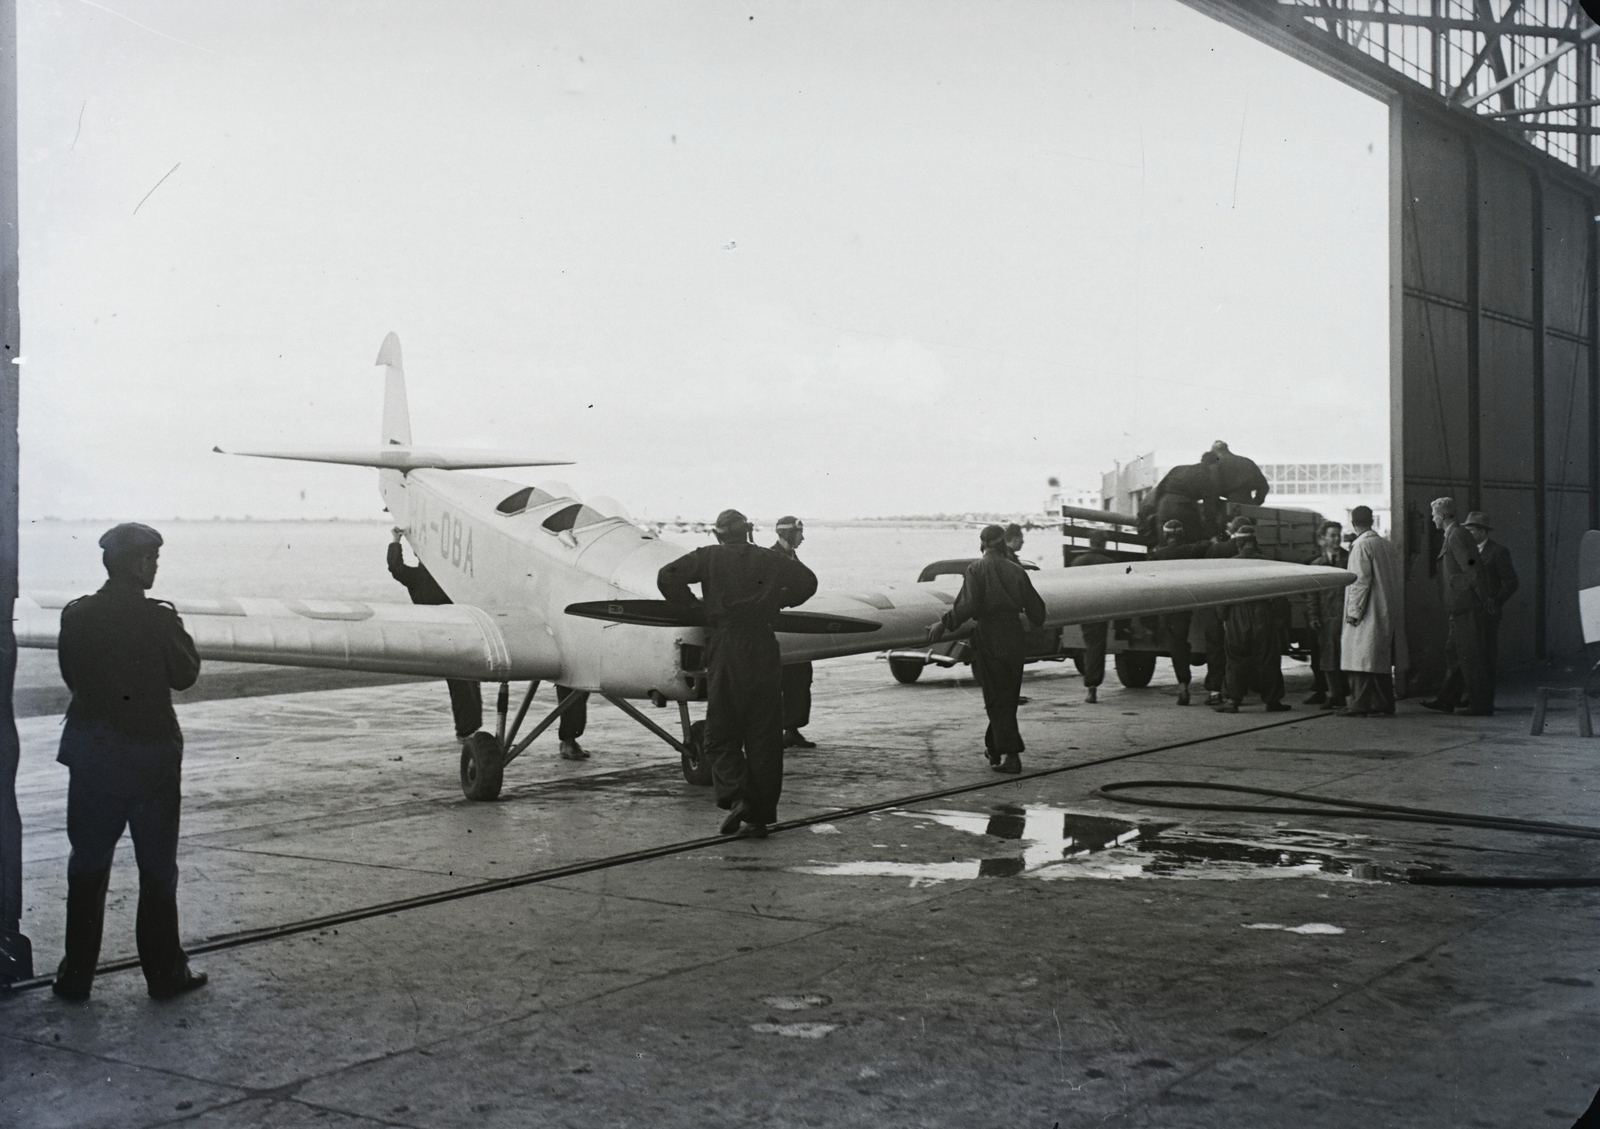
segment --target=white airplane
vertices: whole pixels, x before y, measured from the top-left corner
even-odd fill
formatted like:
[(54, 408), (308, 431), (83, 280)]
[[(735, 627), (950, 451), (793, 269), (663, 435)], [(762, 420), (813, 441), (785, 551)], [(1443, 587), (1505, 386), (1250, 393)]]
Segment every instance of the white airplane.
[[(688, 551), (603, 508), (585, 504), (559, 483), (543, 489), (463, 471), (529, 465), (563, 465), (563, 461), (526, 453), (433, 448), (412, 443), (399, 339), (391, 332), (376, 358), (387, 374), (380, 445), (365, 449), (234, 452), (243, 455), (375, 467), (383, 500), (417, 556), (454, 602), (447, 605), (241, 598), (173, 600), (203, 658), (499, 682), (497, 732), (475, 734), (463, 743), (459, 775), (468, 800), (496, 799), (506, 766), (560, 716), (559, 704), (519, 742), (517, 737), (541, 681), (599, 694), (680, 752), (685, 779), (707, 785), (711, 775), (700, 746), (704, 722), (691, 722), (688, 702), (705, 699), (704, 628), (696, 616), (659, 598), (657, 570)], [(1343, 586), (1354, 578), (1344, 570), (1260, 560), (1203, 560), (1104, 565), (1031, 574), (1047, 609), (1047, 627), (1159, 613)], [(852, 591), (820, 592), (801, 609), (785, 612), (776, 623), (783, 659), (791, 663), (924, 644), (927, 627), (953, 604), (962, 579), (956, 575), (922, 583), (891, 583)], [(15, 626), (19, 647), (54, 648), (67, 594), (29, 593), (18, 599)], [(678, 704), (681, 740), (647, 717), (631, 700)], [(514, 719), (508, 722), (511, 682), (530, 683)]]

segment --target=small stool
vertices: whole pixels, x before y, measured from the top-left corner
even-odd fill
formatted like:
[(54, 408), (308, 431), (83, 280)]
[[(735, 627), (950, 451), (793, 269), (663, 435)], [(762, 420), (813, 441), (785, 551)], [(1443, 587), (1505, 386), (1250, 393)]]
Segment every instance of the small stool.
[(1548, 702), (1551, 698), (1570, 699), (1576, 701), (1576, 708), (1579, 734), (1584, 737), (1593, 737), (1593, 731), (1591, 717), (1586, 693), (1584, 687), (1562, 688), (1539, 687), (1536, 693), (1536, 698), (1530, 735), (1542, 735), (1544, 728)]

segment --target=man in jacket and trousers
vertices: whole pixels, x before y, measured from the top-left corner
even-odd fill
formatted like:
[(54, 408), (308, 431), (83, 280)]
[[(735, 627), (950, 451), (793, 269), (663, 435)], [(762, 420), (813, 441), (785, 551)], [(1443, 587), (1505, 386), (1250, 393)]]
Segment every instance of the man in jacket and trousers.
[(1350, 683), (1350, 704), (1340, 715), (1362, 717), (1394, 715), (1395, 709), (1394, 668), (1404, 668), (1404, 640), (1401, 615), (1402, 565), (1398, 548), (1374, 532), (1372, 509), (1359, 505), (1351, 511), (1351, 521), (1357, 536), (1350, 548), (1347, 566), (1356, 578), (1345, 590), (1343, 627), (1340, 644), (1340, 661)]
[(1477, 545), (1486, 596), (1485, 613), (1485, 662), (1489, 687), (1489, 702), (1492, 708), (1495, 696), (1498, 652), (1498, 632), (1505, 606), (1518, 590), (1519, 582), (1509, 548), (1489, 537), (1492, 527), (1483, 511), (1472, 511), (1462, 523)]
[(1453, 498), (1437, 498), (1431, 506), (1434, 525), (1444, 532), (1444, 545), (1439, 559), (1445, 609), (1449, 618), (1445, 654), (1446, 678), (1437, 697), (1421, 703), (1424, 707), (1442, 712), (1454, 712), (1464, 690), (1468, 699), (1468, 715), (1484, 716), (1493, 714), (1493, 683), (1488, 649), (1489, 589), (1479, 555), (1477, 543), (1469, 532), (1456, 520)]
[[(803, 727), (809, 724), (813, 678), (813, 664), (807, 661), (785, 664), (782, 669), (783, 719), (784, 730), (783, 741), (785, 748), (813, 749), (817, 745), (802, 734)], [(780, 518), (776, 527), (776, 540), (770, 550), (798, 563), (797, 550), (804, 540), (804, 526), (800, 519), (791, 515)]]
[[(703, 607), (706, 621), (707, 712), (704, 747), (712, 769), (717, 805), (730, 813), (720, 826), (722, 835), (736, 834), (746, 824), (752, 837), (765, 838), (768, 824), (774, 823), (783, 780), (783, 727), (782, 662), (772, 623), (782, 609), (804, 603), (816, 592), (816, 577), (804, 564), (751, 543), (752, 526), (741, 512), (729, 508), (719, 515), (713, 528), (719, 544), (695, 550), (659, 569), (657, 586), (665, 600), (685, 608)], [(703, 595), (698, 601), (688, 586), (701, 583)]]
[(1019, 617), (1025, 615), (1035, 629), (1043, 626), (1047, 610), (1023, 567), (1008, 558), (1002, 526), (989, 524), (980, 533), (981, 558), (966, 568), (963, 586), (952, 608), (929, 628), (928, 641), (936, 644), (946, 632), (960, 629), (969, 619), (978, 621), (972, 637), (974, 671), (980, 682), (989, 723), (985, 735), (986, 755), (995, 771), (1012, 774), (1021, 772), (1020, 754), (1025, 748), (1016, 720), (1026, 650), (1025, 630)]
[[(1347, 705), (1348, 684), (1339, 658), (1344, 616), (1344, 592), (1340, 589), (1324, 589), (1304, 595), (1308, 624), (1316, 633), (1315, 648), (1312, 655), (1313, 693), (1303, 703), (1321, 705), (1323, 709), (1338, 709)], [(1327, 521), (1319, 528), (1317, 540), (1319, 551), (1307, 564), (1344, 569), (1347, 565), (1348, 554), (1341, 545), (1342, 528), (1339, 522)]]
[[(1224, 615), (1226, 654), (1226, 703), (1216, 707), (1218, 712), (1237, 713), (1245, 695), (1253, 686), (1260, 695), (1267, 712), (1281, 712), (1292, 708), (1283, 702), (1284, 686), (1281, 670), (1281, 657), (1289, 615), (1288, 601), (1283, 596), (1232, 604), (1226, 607)], [(1240, 559), (1262, 558), (1253, 525), (1241, 524), (1233, 531), (1233, 541), (1238, 547), (1235, 555)]]
[(201, 667), (196, 648), (172, 605), (144, 597), (156, 575), (162, 535), (146, 525), (125, 522), (100, 538), (108, 580), (98, 592), (70, 602), (62, 611), (57, 653), (62, 676), (72, 693), (57, 758), (70, 772), (66, 823), (70, 846), (65, 953), (52, 987), (56, 996), (79, 1003), (90, 997), (101, 943), (107, 889), (116, 846), (125, 828), (130, 830), (141, 883), (136, 922), (137, 949), (150, 996), (162, 1000), (203, 986), (207, 975), (190, 970), (179, 936), (177, 894), (182, 736), (171, 702), (171, 690), (193, 686)]

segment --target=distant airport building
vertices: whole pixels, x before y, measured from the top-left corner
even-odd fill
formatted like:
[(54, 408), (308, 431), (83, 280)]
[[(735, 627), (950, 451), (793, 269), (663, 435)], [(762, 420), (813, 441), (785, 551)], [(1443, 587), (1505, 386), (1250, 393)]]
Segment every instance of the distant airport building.
[[(1316, 462), (1258, 463), (1270, 486), (1268, 506), (1312, 510), (1349, 527), (1349, 511), (1360, 504), (1372, 508), (1377, 530), (1387, 532), (1390, 512), (1386, 464), (1379, 462)], [(1169, 468), (1156, 466), (1153, 452), (1117, 466), (1102, 476), (1101, 494), (1094, 507), (1124, 513), (1135, 513)]]
[(1154, 488), (1165, 470), (1156, 468), (1154, 453), (1136, 457), (1128, 463), (1117, 463), (1115, 469), (1102, 476), (1101, 496), (1095, 507), (1127, 514), (1136, 513), (1144, 500)]

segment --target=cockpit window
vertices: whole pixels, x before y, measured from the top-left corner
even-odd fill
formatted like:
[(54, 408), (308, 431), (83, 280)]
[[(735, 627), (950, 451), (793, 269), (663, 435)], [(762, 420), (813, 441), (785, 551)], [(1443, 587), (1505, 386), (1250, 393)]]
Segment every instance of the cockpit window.
[(542, 505), (555, 500), (552, 495), (533, 487), (524, 487), (502, 500), (496, 507), (497, 511), (508, 516), (519, 514), (532, 506)]
[(553, 533), (589, 526), (607, 520), (605, 515), (586, 505), (575, 503), (562, 508), (551, 515), (542, 523), (543, 527)]

